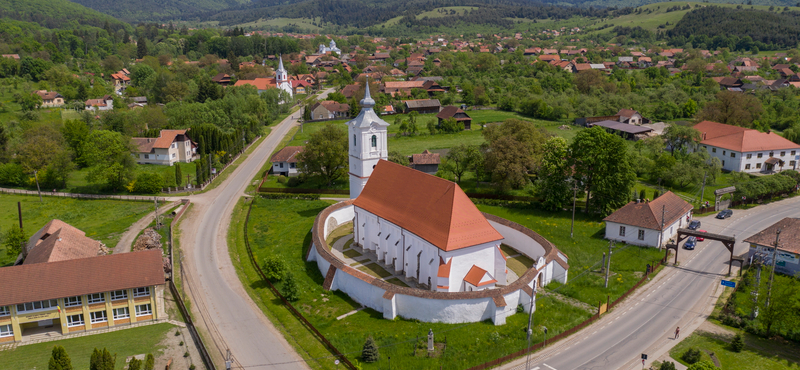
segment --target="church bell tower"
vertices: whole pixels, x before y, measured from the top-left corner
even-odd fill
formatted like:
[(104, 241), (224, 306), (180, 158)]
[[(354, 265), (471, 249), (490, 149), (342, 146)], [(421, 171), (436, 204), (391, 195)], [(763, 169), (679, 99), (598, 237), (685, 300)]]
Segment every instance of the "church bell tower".
[(358, 116), (347, 123), (348, 129), (349, 164), (350, 194), (351, 199), (357, 198), (366, 184), (375, 166), (380, 159), (388, 160), (387, 129), (390, 124), (381, 119), (373, 108), (376, 102), (370, 97), (369, 82), (367, 79), (365, 89), (365, 96), (360, 102), (362, 109)]

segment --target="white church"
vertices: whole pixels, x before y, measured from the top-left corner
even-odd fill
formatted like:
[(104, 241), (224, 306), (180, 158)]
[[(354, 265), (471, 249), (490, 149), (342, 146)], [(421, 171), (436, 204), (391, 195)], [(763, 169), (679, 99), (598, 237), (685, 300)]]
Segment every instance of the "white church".
[(328, 47), (323, 44), (319, 44), (318, 54), (322, 55), (326, 54), (330, 52), (332, 53), (336, 53), (337, 55), (341, 55), (341, 51), (337, 46), (334, 40), (331, 40)]
[(373, 109), (375, 102), (370, 96), (368, 83), (360, 114), (348, 123), (350, 193), (354, 209), (354, 242), (377, 255), (379, 262), (393, 267), (396, 273), (402, 272), (405, 278), (433, 291), (458, 292), (484, 290), (507, 284), (506, 257), (499, 247), (503, 237), (469, 199), (458, 184), (388, 161), (387, 134), (388, 123), (380, 118)]
[(293, 97), (293, 92), (292, 88), (291, 83), (288, 77), (288, 72), (285, 70), (282, 59), (282, 54), (279, 58), (279, 64), (278, 68), (275, 72), (275, 83), (277, 88), (282, 90), (286, 92), (291, 97)]

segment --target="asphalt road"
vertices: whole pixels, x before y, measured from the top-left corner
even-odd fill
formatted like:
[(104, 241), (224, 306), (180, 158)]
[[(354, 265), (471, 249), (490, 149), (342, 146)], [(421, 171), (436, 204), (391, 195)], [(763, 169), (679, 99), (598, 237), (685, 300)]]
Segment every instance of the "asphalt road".
[[(674, 338), (676, 327), (681, 326), (681, 338), (688, 336), (709, 314), (718, 296), (720, 279), (725, 278), (728, 268), (729, 252), (719, 241), (700, 241), (694, 252), (683, 249), (679, 252), (679, 267), (672, 266), (665, 269), (650, 283), (597, 323), (565, 340), (533, 356), (527, 368), (534, 370), (612, 369), (642, 369), (641, 354), (648, 353), (648, 364), (665, 353), (680, 341)], [(800, 198), (793, 198), (743, 211), (734, 209), (734, 217), (720, 221), (711, 216), (701, 218), (702, 229), (712, 233), (735, 236), (737, 241), (735, 254), (740, 255), (750, 248), (743, 240), (785, 217), (800, 217)], [(503, 367), (510, 369), (522, 369), (526, 367), (524, 358)], [(738, 266), (735, 262), (734, 274)]]
[(234, 368), (261, 369), (299, 369), (308, 367), (245, 292), (236, 274), (227, 247), (226, 236), (234, 206), (281, 140), (302, 115), (300, 111), (293, 114), (272, 129), (271, 133), (219, 187), (206, 193), (192, 197), (193, 209), (182, 223), (181, 247), (187, 255), (183, 262), (189, 284), (189, 292), (196, 322), (202, 327), (209, 338), (205, 338), (210, 351), (217, 360), (224, 358), (230, 349), (234, 360)]

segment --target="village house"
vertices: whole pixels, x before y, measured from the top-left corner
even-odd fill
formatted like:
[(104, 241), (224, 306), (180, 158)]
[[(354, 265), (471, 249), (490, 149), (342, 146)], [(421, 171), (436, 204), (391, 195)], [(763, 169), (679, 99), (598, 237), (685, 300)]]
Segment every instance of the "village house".
[[(800, 270), (800, 218), (794, 218), (788, 217), (783, 219), (763, 230), (745, 239), (744, 242), (750, 244), (749, 255), (754, 258), (766, 264), (772, 264), (775, 256), (775, 271), (790, 276), (795, 276)], [(776, 235), (780, 232), (777, 249), (775, 250)]]
[(172, 165), (177, 162), (189, 163), (197, 159), (197, 144), (191, 140), (187, 133), (188, 130), (161, 130), (158, 138), (132, 138), (137, 151), (133, 153), (137, 163), (142, 164)]
[(279, 57), (279, 66), (277, 70), (275, 70), (275, 77), (271, 78), (257, 78), (253, 80), (239, 80), (233, 85), (236, 86), (250, 85), (256, 87), (259, 94), (263, 93), (267, 90), (273, 88), (277, 88), (289, 94), (289, 96), (293, 96), (294, 92), (293, 91), (292, 85), (288, 77), (288, 73), (283, 66), (283, 59)]
[(309, 108), (311, 112), (312, 120), (316, 120), (331, 119), (341, 117), (347, 117), (349, 113), (349, 105), (336, 102), (334, 101), (328, 100), (315, 103)]
[(156, 250), (106, 255), (99, 250), (100, 243), (85, 237), (83, 232), (59, 220), (53, 220), (32, 236), (26, 248), (31, 247), (23, 264), (0, 268), (0, 332), (0, 344), (20, 342), (33, 335), (57, 336), (88, 332), (93, 330), (167, 318), (164, 305), (164, 292), (165, 276), (161, 250)]
[(437, 115), (438, 123), (439, 127), (445, 119), (454, 118), (458, 122), (463, 123), (465, 130), (471, 130), (471, 123), (472, 119), (461, 109), (455, 106), (450, 105), (442, 108), (440, 112)]
[(231, 81), (231, 76), (227, 74), (223, 73), (219, 73), (210, 79), (212, 80), (212, 81), (224, 87), (229, 85)]
[(60, 107), (64, 105), (64, 97), (60, 94), (56, 92), (52, 91), (40, 90), (33, 92), (38, 95), (42, 98), (42, 103), (41, 107), (46, 108)]
[(691, 218), (693, 206), (670, 191), (668, 191), (652, 201), (645, 199), (632, 201), (616, 211), (604, 219), (606, 224), (605, 237), (607, 239), (634, 245), (654, 247), (660, 247), (677, 234), (678, 229), (687, 226)]
[(303, 151), (303, 146), (286, 146), (276, 153), (269, 159), (272, 164), (272, 168), (273, 174), (285, 176), (295, 176), (299, 174), (298, 169), (298, 154)]
[(705, 150), (712, 158), (717, 158), (721, 161), (723, 170), (741, 172), (777, 172), (785, 170), (797, 170), (800, 159), (800, 145), (794, 143), (777, 134), (770, 132), (764, 133), (757, 130), (708, 121), (702, 121), (693, 127), (701, 133), (701, 141), (695, 146), (695, 150)]
[(405, 107), (405, 112), (408, 113), (412, 111), (416, 111), (421, 114), (432, 113), (438, 113), (441, 108), (441, 105), (438, 99), (417, 99), (413, 100), (408, 100), (404, 101)]
[(104, 111), (114, 109), (113, 98), (111, 95), (106, 95), (99, 99), (88, 99), (85, 103), (85, 110), (89, 110)]
[(111, 75), (111, 79), (114, 85), (114, 92), (118, 92), (125, 89), (129, 85), (131, 81), (130, 77), (126, 74), (121, 71)]
[(426, 149), (422, 153), (418, 154), (412, 154), (409, 158), (409, 166), (414, 169), (431, 175), (435, 175), (438, 171), (440, 163), (441, 163), (440, 154), (431, 152)]

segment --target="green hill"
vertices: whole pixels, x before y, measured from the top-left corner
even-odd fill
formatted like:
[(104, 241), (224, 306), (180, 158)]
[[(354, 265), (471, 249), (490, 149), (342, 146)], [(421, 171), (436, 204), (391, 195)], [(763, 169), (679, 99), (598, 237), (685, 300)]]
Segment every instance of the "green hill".
[[(651, 4), (659, 3), (659, 0), (542, 0), (543, 2), (564, 5), (571, 5), (583, 7), (636, 7)], [(795, 0), (749, 0), (745, 1), (739, 0), (706, 0), (705, 3), (741, 5), (774, 6), (794, 6), (799, 3)]]
[(151, 21), (192, 18), (199, 14), (217, 11), (247, 3), (251, 0), (117, 0), (113, 1), (105, 0), (73, 0), (74, 2), (95, 10), (111, 15), (119, 19), (129, 22)]
[(12, 19), (27, 22), (37, 23), (43, 27), (51, 29), (64, 28), (76, 28), (79, 24), (104, 28), (106, 21), (112, 29), (131, 28), (129, 25), (110, 16), (66, 0), (0, 0), (0, 18)]

